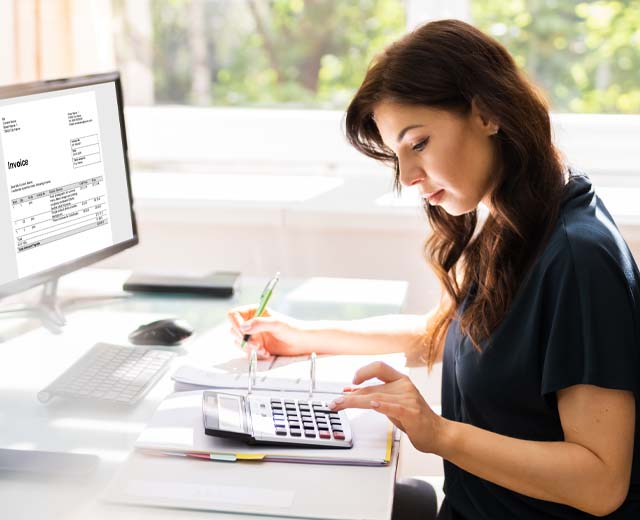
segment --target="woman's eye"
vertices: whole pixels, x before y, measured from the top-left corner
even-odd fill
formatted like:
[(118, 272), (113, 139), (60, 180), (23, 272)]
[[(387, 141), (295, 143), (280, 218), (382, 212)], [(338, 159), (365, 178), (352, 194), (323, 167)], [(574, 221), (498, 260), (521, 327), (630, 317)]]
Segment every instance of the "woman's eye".
[(415, 144), (412, 148), (415, 151), (422, 151), (426, 146), (429, 139), (427, 138)]

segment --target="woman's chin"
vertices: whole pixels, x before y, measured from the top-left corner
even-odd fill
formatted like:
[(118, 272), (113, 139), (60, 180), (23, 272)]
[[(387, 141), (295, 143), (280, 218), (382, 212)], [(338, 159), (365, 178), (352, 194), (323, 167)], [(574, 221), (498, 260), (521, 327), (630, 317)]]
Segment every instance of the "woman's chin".
[(452, 216), (460, 216), (465, 214), (470, 213), (477, 209), (477, 206), (469, 206), (461, 204), (449, 203), (444, 203), (439, 206), (448, 214)]

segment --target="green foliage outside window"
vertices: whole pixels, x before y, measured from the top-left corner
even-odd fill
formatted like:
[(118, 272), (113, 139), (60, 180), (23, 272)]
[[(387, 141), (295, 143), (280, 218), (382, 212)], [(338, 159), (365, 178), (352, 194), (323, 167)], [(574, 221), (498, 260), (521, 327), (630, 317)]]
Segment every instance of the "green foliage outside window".
[[(152, 31), (152, 62), (155, 102), (228, 106), (290, 106), (343, 109), (359, 84), (372, 57), (406, 31), (404, 0), (149, 0)], [(640, 113), (640, 0), (615, 1), (531, 0), (469, 0), (473, 23), (505, 44), (518, 63), (546, 94), (555, 112)]]
[(481, 29), (495, 37), (505, 45), (534, 82), (543, 88), (555, 112), (622, 113), (640, 113), (640, 0), (618, 1), (599, 0), (579, 2), (563, 0), (473, 0), (471, 4), (474, 23)]
[[(403, 0), (328, 1), (324, 0), (211, 0), (200, 3), (200, 14), (203, 18), (199, 36), (205, 44), (206, 52), (202, 53), (208, 72), (209, 103), (216, 105), (264, 106), (279, 105), (343, 108), (359, 84), (372, 57), (404, 32), (406, 25)], [(189, 43), (193, 38), (193, 0), (152, 0), (152, 11), (155, 89), (156, 102), (194, 103), (191, 79), (194, 54), (189, 52)]]

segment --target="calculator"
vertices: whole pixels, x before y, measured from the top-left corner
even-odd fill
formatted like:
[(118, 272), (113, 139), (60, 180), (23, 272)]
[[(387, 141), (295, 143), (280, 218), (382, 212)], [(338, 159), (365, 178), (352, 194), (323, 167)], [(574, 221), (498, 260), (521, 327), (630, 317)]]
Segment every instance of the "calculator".
[(345, 412), (329, 410), (325, 401), (314, 399), (296, 399), (250, 394), (245, 396), (205, 390), (203, 394), (203, 418), (205, 433), (212, 436), (239, 439), (251, 444), (272, 444), (303, 447), (328, 448), (351, 448), (353, 444), (352, 432)]

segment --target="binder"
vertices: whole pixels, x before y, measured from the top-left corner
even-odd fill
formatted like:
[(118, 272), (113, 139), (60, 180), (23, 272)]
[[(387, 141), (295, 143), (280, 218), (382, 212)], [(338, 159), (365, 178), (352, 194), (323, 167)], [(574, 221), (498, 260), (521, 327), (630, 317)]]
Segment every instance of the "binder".
[[(146, 428), (140, 435), (135, 444), (136, 449), (146, 454), (195, 458), (230, 462), (245, 461), (279, 462), (371, 466), (383, 466), (388, 464), (392, 458), (393, 436), (393, 426), (384, 415), (371, 410), (351, 409), (347, 411), (354, 438), (354, 447), (348, 450), (327, 448), (321, 449), (272, 446), (250, 446), (236, 440), (214, 437), (205, 435), (202, 420), (202, 390), (173, 393), (161, 403)], [(308, 398), (307, 394), (286, 393), (287, 397)], [(230, 393), (246, 394), (246, 389), (241, 390), (229, 390)], [(316, 398), (323, 399), (322, 394), (317, 394)], [(255, 393), (263, 393), (260, 389)]]

